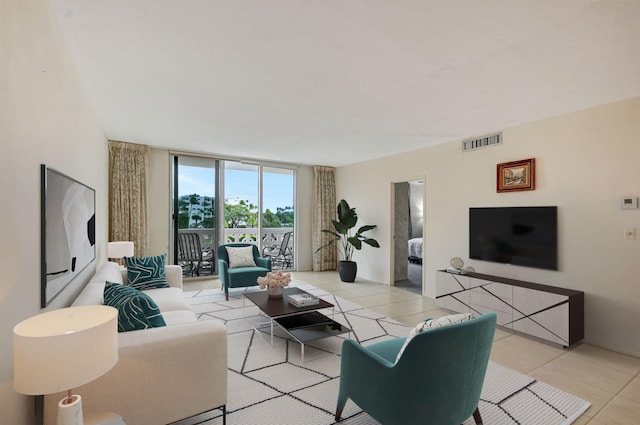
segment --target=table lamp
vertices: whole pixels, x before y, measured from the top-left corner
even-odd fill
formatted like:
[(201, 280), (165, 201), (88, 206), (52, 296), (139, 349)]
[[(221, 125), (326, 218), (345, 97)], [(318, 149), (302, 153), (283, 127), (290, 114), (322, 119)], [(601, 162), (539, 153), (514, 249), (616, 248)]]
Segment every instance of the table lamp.
[(114, 241), (112, 242), (108, 242), (107, 250), (107, 254), (108, 258), (112, 259), (116, 259), (120, 262), (122, 258), (127, 257), (134, 257), (134, 242), (128, 241)]
[(83, 425), (83, 416), (80, 395), (72, 395), (72, 389), (97, 379), (112, 368), (118, 359), (117, 317), (119, 312), (114, 308), (101, 305), (88, 305), (53, 310), (28, 318), (14, 327), (14, 389), (20, 393), (30, 395), (41, 395), (67, 391), (67, 395), (58, 404), (57, 425)]

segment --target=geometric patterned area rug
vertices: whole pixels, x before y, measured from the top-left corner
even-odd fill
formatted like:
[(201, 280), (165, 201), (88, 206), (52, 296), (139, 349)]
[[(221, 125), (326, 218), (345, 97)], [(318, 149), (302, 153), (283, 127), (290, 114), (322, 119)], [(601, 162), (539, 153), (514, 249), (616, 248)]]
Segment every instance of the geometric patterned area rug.
[[(403, 324), (306, 283), (293, 281), (290, 286), (296, 286), (335, 305), (335, 320), (352, 329), (352, 333), (322, 339), (305, 345), (304, 362), (301, 362), (300, 345), (274, 326), (274, 342), (271, 346), (268, 332), (256, 331), (253, 326), (260, 317), (260, 310), (243, 297), (244, 292), (261, 290), (257, 287), (233, 289), (229, 291), (229, 301), (225, 301), (223, 291), (215, 289), (185, 292), (188, 302), (201, 320), (221, 319), (226, 325), (228, 337), (228, 389), (227, 420), (228, 424), (309, 425), (325, 425), (336, 424), (334, 417), (339, 380), (341, 346), (344, 339), (351, 338), (365, 345), (386, 339), (407, 336), (410, 328)], [(479, 406), (484, 423), (495, 425), (567, 425), (573, 423), (591, 404), (558, 389), (490, 361)], [(349, 399), (338, 424), (349, 425), (372, 425), (379, 424)], [(171, 425), (222, 425), (221, 411), (217, 409), (177, 422)], [(474, 425), (471, 417), (463, 425)], [(322, 313), (329, 315), (333, 312), (329, 310)]]

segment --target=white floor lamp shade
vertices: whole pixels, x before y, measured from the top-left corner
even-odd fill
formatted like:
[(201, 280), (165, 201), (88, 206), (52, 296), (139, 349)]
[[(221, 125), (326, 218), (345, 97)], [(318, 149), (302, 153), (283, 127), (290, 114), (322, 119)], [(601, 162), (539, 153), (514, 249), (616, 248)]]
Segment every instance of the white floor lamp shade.
[(112, 307), (97, 305), (64, 308), (47, 312), (28, 318), (14, 327), (14, 387), (17, 392), (30, 395), (40, 395), (68, 391), (68, 396), (59, 402), (58, 425), (82, 425), (83, 419), (80, 396), (70, 394), (72, 389), (92, 381), (109, 371), (118, 361), (117, 322), (117, 310)]

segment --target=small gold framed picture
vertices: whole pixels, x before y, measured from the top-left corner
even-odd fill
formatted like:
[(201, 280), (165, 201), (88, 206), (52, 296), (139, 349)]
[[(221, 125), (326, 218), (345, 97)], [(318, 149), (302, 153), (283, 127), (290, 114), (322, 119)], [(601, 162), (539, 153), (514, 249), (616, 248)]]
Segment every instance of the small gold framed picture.
[(535, 190), (535, 159), (533, 158), (523, 160), (497, 164), (497, 192), (507, 192), (518, 191)]

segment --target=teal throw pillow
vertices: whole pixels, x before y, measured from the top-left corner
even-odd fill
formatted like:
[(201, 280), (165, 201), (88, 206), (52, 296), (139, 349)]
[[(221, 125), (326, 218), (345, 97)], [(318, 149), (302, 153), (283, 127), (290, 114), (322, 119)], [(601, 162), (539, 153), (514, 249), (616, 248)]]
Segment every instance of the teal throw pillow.
[(170, 286), (166, 278), (165, 261), (165, 254), (159, 256), (143, 257), (125, 257), (125, 261), (127, 269), (127, 277), (128, 285), (136, 289), (141, 290), (159, 288), (166, 288)]
[(104, 292), (104, 304), (118, 309), (118, 331), (121, 332), (166, 326), (164, 319), (156, 303), (147, 295), (132, 287), (106, 281)]

